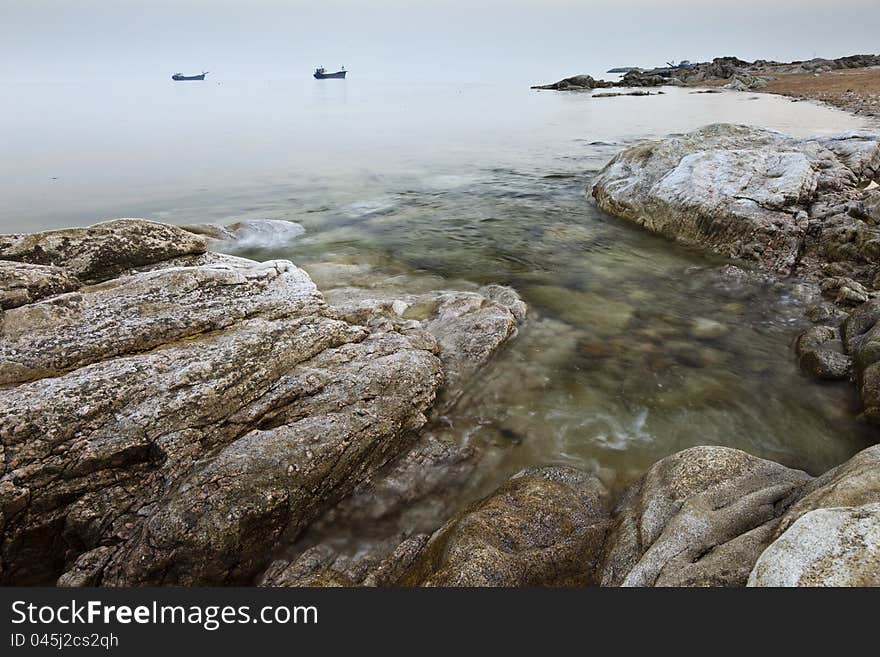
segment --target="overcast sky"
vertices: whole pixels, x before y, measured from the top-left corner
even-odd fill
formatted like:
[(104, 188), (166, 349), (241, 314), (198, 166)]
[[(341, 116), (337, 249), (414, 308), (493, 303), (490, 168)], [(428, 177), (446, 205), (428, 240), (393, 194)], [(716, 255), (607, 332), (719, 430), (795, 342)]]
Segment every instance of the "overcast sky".
[(571, 0), (373, 0), (358, 2), (351, 0), (239, 0), (0, 0), (0, 79), (163, 78), (176, 71), (197, 72), (204, 67), (222, 79), (256, 75), (273, 78), (306, 76), (314, 66), (346, 66), (358, 77), (395, 80), (411, 77), (444, 80), (545, 81), (580, 72), (597, 72), (616, 65), (658, 65), (669, 59), (703, 60), (722, 55), (786, 60), (880, 51), (880, 2), (876, 0), (664, 0), (575, 1)]

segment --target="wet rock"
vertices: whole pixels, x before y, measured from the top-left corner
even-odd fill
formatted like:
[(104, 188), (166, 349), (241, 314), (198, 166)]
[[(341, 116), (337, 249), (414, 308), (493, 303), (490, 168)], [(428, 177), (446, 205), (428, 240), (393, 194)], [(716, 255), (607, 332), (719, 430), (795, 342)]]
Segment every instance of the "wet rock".
[(182, 225), (181, 228), (190, 232), (207, 237), (211, 239), (223, 241), (234, 239), (234, 232), (228, 228), (219, 224), (207, 223)]
[(462, 445), (431, 432), (420, 437), (410, 450), (361, 483), (353, 493), (314, 522), (304, 536), (275, 560), (259, 580), (263, 586), (318, 586), (342, 583), (348, 586), (381, 586), (394, 584), (407, 570), (433, 531), (447, 520), (452, 509), (459, 508), (463, 499), (470, 497), (481, 480), (475, 471), (483, 456), (473, 445)]
[(827, 380), (844, 380), (849, 378), (851, 373), (851, 359), (845, 354), (839, 330), (833, 327), (825, 326), (818, 326), (808, 329), (797, 338), (795, 346), (799, 367), (804, 374), (816, 379)]
[(872, 300), (860, 306), (845, 320), (841, 328), (845, 349), (852, 359), (854, 377), (861, 397), (865, 419), (876, 423), (880, 422), (880, 323), (880, 301)]
[(739, 586), (745, 584), (755, 562), (770, 541), (788, 499), (811, 478), (806, 474), (747, 454), (738, 450), (721, 447), (695, 447), (672, 455), (658, 462), (625, 495), (608, 536), (600, 569), (602, 585), (618, 586)]
[(152, 264), (184, 255), (206, 252), (206, 239), (178, 227), (139, 219), (117, 219), (88, 227), (56, 230), (39, 233), (0, 235), (0, 259), (32, 264), (63, 266), (66, 272), (85, 283), (105, 281), (135, 267)]
[(401, 583), (411, 585), (438, 586), (536, 586), (585, 585), (595, 581), (595, 559), (601, 549), (607, 525), (607, 492), (595, 477), (571, 468), (549, 467), (528, 469), (516, 475), (494, 493), (459, 514), (433, 535), (421, 555)]
[(748, 586), (848, 586), (880, 586), (880, 503), (854, 507), (839, 507), (814, 510), (803, 515), (762, 553), (749, 577)]
[(59, 267), (28, 264), (10, 261), (0, 260), (0, 310), (15, 308), (49, 296), (77, 289), (80, 285), (79, 279)]
[(805, 315), (812, 323), (823, 324), (829, 323), (840, 324), (848, 315), (848, 313), (833, 303), (822, 301), (810, 304), (805, 311)]
[(638, 144), (620, 153), (595, 178), (591, 193), (603, 210), (680, 242), (729, 257), (755, 261), (766, 270), (788, 274), (798, 267), (817, 272), (828, 259), (825, 244), (842, 240), (829, 229), (836, 222), (833, 218), (811, 220), (808, 210), (816, 203), (832, 203), (861, 196), (860, 181), (873, 178), (880, 167), (880, 137), (862, 133), (848, 133), (832, 138), (801, 139), (747, 126), (722, 124), (705, 127), (687, 135)]

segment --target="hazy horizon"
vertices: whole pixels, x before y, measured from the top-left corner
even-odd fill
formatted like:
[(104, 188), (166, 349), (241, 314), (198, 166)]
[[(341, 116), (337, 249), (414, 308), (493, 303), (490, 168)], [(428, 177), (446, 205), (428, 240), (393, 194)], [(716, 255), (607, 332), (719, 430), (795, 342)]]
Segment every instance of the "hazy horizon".
[(771, 8), (755, 0), (702, 3), (685, 0), (621, 0), (617, 2), (490, 0), (474, 5), (459, 1), (410, 3), (399, 0), (378, 0), (369, 4), (332, 0), (319, 3), (275, 0), (256, 0), (247, 3), (224, 0), (0, 0), (0, 79), (7, 81), (84, 79), (165, 78), (172, 73), (210, 70), (218, 80), (248, 77), (285, 78), (307, 76), (314, 66), (347, 66), (354, 76), (366, 79), (463, 81), (542, 81), (582, 72), (595, 73), (614, 66), (653, 66), (670, 59), (705, 60), (724, 55), (784, 60), (832, 57), (876, 51), (880, 20), (880, 3), (861, 0), (778, 2)]

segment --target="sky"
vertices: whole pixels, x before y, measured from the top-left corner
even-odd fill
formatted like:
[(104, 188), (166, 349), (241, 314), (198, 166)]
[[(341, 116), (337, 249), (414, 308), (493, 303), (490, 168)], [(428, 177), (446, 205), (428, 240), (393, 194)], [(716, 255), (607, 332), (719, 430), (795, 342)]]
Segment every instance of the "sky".
[(192, 73), (207, 69), (219, 80), (250, 77), (285, 78), (307, 76), (316, 65), (333, 69), (344, 64), (355, 75), (366, 79), (408, 80), (548, 82), (575, 73), (597, 73), (614, 66), (654, 66), (671, 59), (707, 60), (719, 55), (786, 60), (880, 51), (880, 3), (875, 0), (621, 0), (609, 1), (539, 0), (349, 0), (238, 0), (0, 0), (0, 80), (139, 79), (163, 78), (175, 72)]

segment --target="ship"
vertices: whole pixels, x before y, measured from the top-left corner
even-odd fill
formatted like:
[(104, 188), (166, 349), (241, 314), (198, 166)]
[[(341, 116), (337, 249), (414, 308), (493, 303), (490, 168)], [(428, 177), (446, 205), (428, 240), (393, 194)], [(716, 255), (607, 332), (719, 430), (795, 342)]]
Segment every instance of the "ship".
[(198, 75), (188, 76), (183, 75), (179, 73), (172, 75), (172, 80), (177, 81), (189, 81), (204, 80), (206, 75), (210, 72), (205, 71)]
[(343, 66), (338, 72), (329, 73), (322, 67), (315, 69), (314, 76), (315, 79), (344, 79), (347, 72)]

